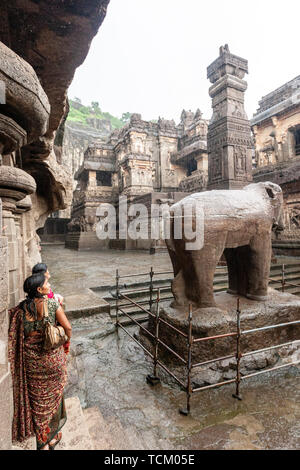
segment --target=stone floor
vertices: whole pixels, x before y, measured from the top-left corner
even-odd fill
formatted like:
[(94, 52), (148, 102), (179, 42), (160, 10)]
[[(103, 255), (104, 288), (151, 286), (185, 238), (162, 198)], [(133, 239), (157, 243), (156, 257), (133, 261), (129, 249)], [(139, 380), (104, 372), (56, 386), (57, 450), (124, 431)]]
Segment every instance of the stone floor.
[[(154, 450), (167, 449), (236, 449), (298, 449), (300, 441), (300, 366), (294, 366), (251, 378), (241, 384), (242, 402), (231, 398), (235, 388), (233, 383), (218, 389), (209, 390), (193, 394), (191, 401), (191, 414), (187, 417), (180, 415), (178, 409), (185, 406), (185, 393), (162, 371), (158, 372), (163, 381), (154, 388), (147, 384), (145, 378), (152, 370), (152, 363), (138, 345), (121, 331), (116, 335), (110, 322), (106, 324), (103, 319), (96, 325), (74, 325), (71, 356), (69, 358), (69, 384), (67, 388), (67, 397), (79, 396), (83, 408), (95, 408), (99, 410), (107, 430), (117, 421), (119, 429), (123, 429), (124, 440), (116, 435), (109, 448), (118, 449), (130, 449), (128, 442), (132, 441), (132, 436), (139, 435), (136, 449), (150, 449)], [(130, 327), (131, 333), (137, 332), (136, 327)]]
[[(87, 288), (96, 287), (105, 284), (115, 284), (116, 269), (119, 269), (119, 275), (123, 275), (141, 273), (149, 273), (151, 265), (156, 272), (168, 271), (172, 271), (172, 265), (168, 253), (165, 251), (151, 255), (147, 252), (110, 250), (108, 251), (88, 251), (86, 252), (67, 249), (62, 245), (52, 245), (48, 244), (42, 246), (42, 259), (48, 266), (51, 276), (50, 282), (54, 290), (65, 296), (74, 294)], [(149, 279), (149, 275), (139, 278), (140, 280)]]

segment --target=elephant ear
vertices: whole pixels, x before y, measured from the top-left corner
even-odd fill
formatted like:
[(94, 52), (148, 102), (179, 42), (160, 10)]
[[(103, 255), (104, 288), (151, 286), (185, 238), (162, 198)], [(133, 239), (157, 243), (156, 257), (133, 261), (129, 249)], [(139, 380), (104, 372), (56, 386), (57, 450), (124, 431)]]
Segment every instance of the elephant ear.
[(270, 199), (276, 199), (276, 197), (282, 192), (281, 187), (271, 182), (267, 182), (265, 183), (264, 184), (265, 190), (268, 195)]
[(271, 199), (274, 199), (275, 197), (275, 195), (271, 188), (266, 187), (266, 191), (268, 195)]

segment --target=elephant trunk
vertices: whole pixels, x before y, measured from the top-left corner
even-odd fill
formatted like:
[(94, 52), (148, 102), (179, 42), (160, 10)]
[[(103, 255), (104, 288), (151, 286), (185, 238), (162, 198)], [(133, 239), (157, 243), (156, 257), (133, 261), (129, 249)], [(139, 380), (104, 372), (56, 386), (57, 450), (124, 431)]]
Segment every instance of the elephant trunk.
[(283, 209), (281, 206), (280, 209), (279, 215), (276, 221), (273, 223), (272, 230), (276, 233), (282, 232), (285, 228), (284, 220)]

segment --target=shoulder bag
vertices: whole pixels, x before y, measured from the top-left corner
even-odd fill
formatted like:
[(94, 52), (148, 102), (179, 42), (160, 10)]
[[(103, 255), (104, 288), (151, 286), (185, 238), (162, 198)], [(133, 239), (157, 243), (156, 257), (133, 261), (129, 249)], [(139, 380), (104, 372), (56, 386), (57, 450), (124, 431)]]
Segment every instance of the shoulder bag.
[(63, 345), (68, 339), (68, 338), (63, 327), (56, 325), (52, 325), (49, 318), (48, 309), (48, 301), (44, 299), (43, 303), (44, 319), (45, 326), (44, 333), (45, 337), (44, 340), (43, 349), (46, 351), (57, 348)]

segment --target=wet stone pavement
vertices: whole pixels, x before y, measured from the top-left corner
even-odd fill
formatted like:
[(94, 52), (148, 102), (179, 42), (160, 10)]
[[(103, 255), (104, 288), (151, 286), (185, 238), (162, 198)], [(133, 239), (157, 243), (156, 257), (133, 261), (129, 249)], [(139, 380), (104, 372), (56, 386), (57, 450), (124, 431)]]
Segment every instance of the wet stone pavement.
[[(65, 296), (77, 293), (86, 288), (90, 288), (108, 284), (115, 284), (116, 269), (119, 269), (119, 275), (135, 274), (140, 273), (148, 273), (152, 265), (155, 272), (172, 271), (172, 265), (167, 251), (165, 251), (151, 255), (145, 252), (110, 250), (106, 251), (78, 251), (66, 249), (61, 245), (42, 245), (42, 254), (43, 262), (47, 263), (51, 274), (51, 285), (60, 293)], [(139, 277), (139, 280), (149, 280), (149, 276)]]
[[(66, 391), (68, 396), (78, 395), (83, 407), (98, 406), (104, 418), (117, 417), (125, 429), (134, 429), (148, 444), (152, 450), (165, 449), (298, 449), (300, 442), (300, 370), (296, 366), (251, 378), (241, 384), (242, 401), (233, 400), (234, 383), (221, 388), (195, 393), (191, 399), (191, 414), (187, 417), (180, 415), (178, 409), (185, 406), (185, 393), (160, 369), (161, 383), (155, 387), (148, 385), (145, 380), (147, 375), (152, 372), (152, 363), (139, 346), (122, 331), (115, 333), (113, 323), (109, 320), (99, 319), (98, 323), (83, 326), (74, 321), (71, 357), (69, 359), (69, 384)], [(131, 334), (138, 331), (136, 327), (130, 327)]]
[[(187, 417), (180, 415), (178, 409), (185, 405), (185, 393), (163, 371), (159, 371), (162, 382), (154, 388), (146, 383), (146, 375), (152, 372), (152, 363), (139, 346), (122, 331), (116, 333), (114, 324), (108, 314), (104, 313), (72, 321), (73, 333), (71, 352), (68, 361), (68, 373), (69, 381), (66, 391), (66, 397), (79, 396), (83, 408), (98, 406), (105, 420), (116, 417), (126, 430), (134, 429), (150, 449), (279, 449), (300, 449), (300, 370), (298, 365), (248, 379), (241, 383), (242, 401), (233, 400), (234, 383), (221, 388), (195, 393), (191, 399), (191, 414)], [(111, 281), (114, 277), (114, 271), (119, 265), (125, 271), (145, 272), (145, 264), (162, 270), (169, 269), (170, 265), (167, 253), (151, 256), (143, 253), (101, 252), (94, 254), (79, 253), (61, 248), (47, 247), (43, 254), (43, 260), (49, 265), (53, 287), (64, 295), (76, 289), (100, 285), (99, 280)], [(137, 327), (130, 327), (131, 334), (138, 333)]]

